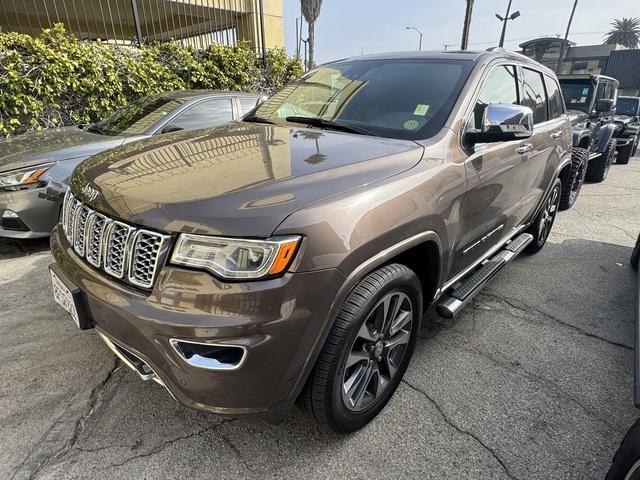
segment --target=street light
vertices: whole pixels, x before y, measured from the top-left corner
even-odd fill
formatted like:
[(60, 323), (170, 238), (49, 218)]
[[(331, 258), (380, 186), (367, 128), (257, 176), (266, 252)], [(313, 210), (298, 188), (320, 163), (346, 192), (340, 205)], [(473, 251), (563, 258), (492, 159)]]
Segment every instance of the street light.
[(501, 35), (499, 43), (499, 47), (503, 47), (505, 38), (506, 28), (508, 20), (514, 20), (520, 16), (520, 12), (517, 11), (510, 15), (509, 14), (512, 2), (512, 0), (509, 0), (507, 8), (506, 15), (503, 17), (496, 13), (495, 15), (503, 24)]
[(418, 50), (421, 51), (423, 34), (422, 33), (421, 31), (414, 27), (406, 27), (406, 30), (415, 30), (419, 35), (419, 46)]

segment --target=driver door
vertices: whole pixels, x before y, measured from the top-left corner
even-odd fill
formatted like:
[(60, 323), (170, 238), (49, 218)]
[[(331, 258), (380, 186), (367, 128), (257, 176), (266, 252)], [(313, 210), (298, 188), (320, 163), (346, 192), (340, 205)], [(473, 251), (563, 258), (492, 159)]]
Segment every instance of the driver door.
[[(499, 242), (523, 221), (526, 211), (523, 207), (523, 202), (528, 168), (527, 163), (531, 152), (530, 139), (481, 144), (469, 149), (465, 164), (467, 183), (467, 190), (462, 205), (460, 218), (461, 224), (460, 234), (455, 250), (450, 278), (452, 278), (486, 254), (489, 249)], [(516, 67), (512, 65), (498, 65), (493, 67), (486, 77), (474, 107), (468, 128), (480, 128), (485, 108), (490, 104), (500, 103), (519, 105), (519, 93)]]

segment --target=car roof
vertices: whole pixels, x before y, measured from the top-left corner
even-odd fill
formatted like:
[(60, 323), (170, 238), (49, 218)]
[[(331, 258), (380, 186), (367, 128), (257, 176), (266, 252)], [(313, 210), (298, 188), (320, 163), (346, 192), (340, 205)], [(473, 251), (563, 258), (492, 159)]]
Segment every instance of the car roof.
[(170, 100), (177, 100), (190, 101), (195, 99), (206, 98), (216, 96), (232, 96), (256, 98), (257, 100), (261, 96), (245, 92), (237, 91), (202, 90), (178, 90), (176, 91), (169, 91), (156, 94), (158, 99), (159, 98)]
[(483, 60), (501, 59), (502, 58), (526, 64), (532, 67), (551, 75), (555, 75), (553, 71), (547, 67), (524, 55), (502, 48), (497, 47), (482, 51), (468, 50), (422, 51), (409, 51), (372, 54), (346, 58), (327, 63), (337, 63), (349, 61), (384, 60), (413, 60), (417, 59), (434, 60), (453, 60), (475, 62)]
[(559, 79), (574, 80), (589, 80), (593, 78), (597, 80), (605, 80), (609, 81), (618, 82), (618, 80), (612, 77), (607, 76), (603, 75), (591, 74), (562, 74), (557, 76)]

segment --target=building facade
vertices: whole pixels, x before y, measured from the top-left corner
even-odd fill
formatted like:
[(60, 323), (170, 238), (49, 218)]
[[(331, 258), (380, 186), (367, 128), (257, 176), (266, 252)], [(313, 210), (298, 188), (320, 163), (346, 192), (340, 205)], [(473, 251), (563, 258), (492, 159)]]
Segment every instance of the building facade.
[(204, 48), (213, 43), (232, 45), (245, 41), (259, 54), (264, 54), (265, 50), (284, 46), (283, 13), (283, 0), (70, 0), (1, 0), (0, 5), (0, 28), (6, 31), (14, 31), (34, 36), (57, 23), (63, 23), (68, 31), (85, 40), (100, 40), (116, 44), (131, 45), (167, 41), (171, 39), (196, 48)]

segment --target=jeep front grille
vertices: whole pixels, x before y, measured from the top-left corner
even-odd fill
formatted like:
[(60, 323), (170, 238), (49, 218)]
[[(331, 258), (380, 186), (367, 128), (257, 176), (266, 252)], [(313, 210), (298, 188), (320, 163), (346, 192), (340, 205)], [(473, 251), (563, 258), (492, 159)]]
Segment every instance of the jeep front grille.
[(161, 265), (169, 245), (170, 236), (147, 230), (137, 228), (110, 218), (93, 210), (79, 201), (69, 190), (66, 194), (63, 205), (61, 222), (67, 239), (77, 254), (95, 267), (103, 269), (107, 274), (143, 288), (150, 288)]

